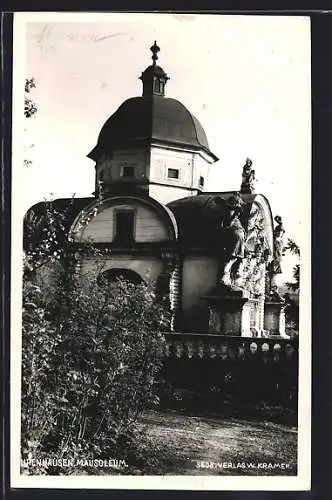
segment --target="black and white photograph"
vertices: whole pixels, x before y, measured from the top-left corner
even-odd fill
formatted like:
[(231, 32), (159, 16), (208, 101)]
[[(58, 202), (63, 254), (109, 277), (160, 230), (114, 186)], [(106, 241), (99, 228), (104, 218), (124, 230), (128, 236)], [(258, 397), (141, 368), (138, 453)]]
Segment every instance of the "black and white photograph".
[(13, 67), (11, 299), (11, 487), (195, 490), (310, 490), (311, 362), (311, 82), (310, 17), (300, 16), (146, 13), (15, 13), (14, 17)]

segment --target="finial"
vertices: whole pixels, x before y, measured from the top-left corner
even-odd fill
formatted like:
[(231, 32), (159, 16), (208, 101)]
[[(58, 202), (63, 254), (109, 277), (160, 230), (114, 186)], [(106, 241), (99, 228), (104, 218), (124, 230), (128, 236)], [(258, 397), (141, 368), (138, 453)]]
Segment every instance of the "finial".
[(154, 43), (154, 45), (150, 47), (151, 52), (153, 53), (152, 58), (154, 67), (156, 65), (156, 61), (158, 58), (157, 54), (160, 50), (160, 48), (157, 44), (155, 40)]
[(165, 94), (165, 84), (169, 78), (163, 69), (159, 66), (157, 66), (156, 62), (158, 59), (158, 53), (160, 50), (160, 48), (155, 40), (154, 43), (150, 48), (152, 54), (152, 58), (153, 64), (149, 65), (142, 74), (140, 78), (143, 83), (143, 96), (150, 96), (155, 95), (163, 97)]

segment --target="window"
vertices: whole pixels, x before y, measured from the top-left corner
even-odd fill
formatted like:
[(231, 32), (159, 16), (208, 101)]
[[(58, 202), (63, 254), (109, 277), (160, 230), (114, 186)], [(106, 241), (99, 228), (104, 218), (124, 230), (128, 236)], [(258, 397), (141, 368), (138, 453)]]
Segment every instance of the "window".
[(179, 177), (179, 170), (177, 169), (172, 168), (168, 168), (168, 178), (174, 179), (178, 179)]
[(121, 165), (120, 172), (120, 176), (123, 177), (130, 178), (134, 177), (134, 166), (130, 165)]
[(154, 88), (155, 92), (160, 93), (160, 82), (159, 80), (155, 80), (154, 83)]
[(164, 94), (164, 87), (165, 83), (162, 81), (158, 79), (156, 81), (155, 79), (153, 86), (154, 84), (154, 92), (158, 94)]
[(204, 187), (204, 178), (205, 177), (201, 176), (200, 175), (199, 182), (200, 187)]
[(129, 269), (123, 268), (113, 268), (106, 271), (99, 276), (98, 280), (101, 285), (103, 280), (106, 280), (110, 282), (115, 281), (118, 279), (122, 280), (126, 280), (130, 282), (135, 285), (143, 284), (144, 282), (140, 275), (133, 271)]
[(135, 212), (131, 210), (120, 210), (115, 212), (115, 242), (119, 244), (127, 245), (134, 242), (134, 232)]

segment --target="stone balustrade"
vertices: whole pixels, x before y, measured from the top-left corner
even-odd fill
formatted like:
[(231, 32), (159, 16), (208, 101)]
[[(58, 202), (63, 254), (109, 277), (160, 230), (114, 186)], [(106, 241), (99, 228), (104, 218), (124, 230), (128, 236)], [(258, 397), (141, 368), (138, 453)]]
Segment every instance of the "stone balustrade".
[(165, 350), (164, 354), (169, 358), (188, 359), (215, 359), (226, 360), (250, 358), (256, 358), (261, 357), (263, 361), (267, 361), (271, 360), (277, 362), (283, 359), (297, 359), (298, 351), (298, 339), (286, 339), (281, 337), (267, 338), (252, 338), (237, 336), (230, 336), (210, 334), (178, 333), (166, 333), (166, 339)]

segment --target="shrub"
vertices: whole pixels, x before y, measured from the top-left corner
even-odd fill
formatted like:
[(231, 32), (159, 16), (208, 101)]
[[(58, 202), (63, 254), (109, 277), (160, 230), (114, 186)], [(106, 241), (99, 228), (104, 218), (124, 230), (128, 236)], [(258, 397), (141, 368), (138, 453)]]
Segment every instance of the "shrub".
[[(98, 272), (89, 273), (84, 276), (71, 274), (62, 266), (52, 267), (53, 278), (33, 280), (25, 278), (23, 289), (22, 385), (22, 431), (21, 435), (22, 459), (47, 456), (54, 458), (114, 458), (125, 459), (132, 456), (131, 448), (135, 448), (138, 437), (136, 426), (137, 418), (145, 408), (158, 402), (155, 391), (157, 374), (161, 366), (164, 337), (161, 332), (165, 313), (155, 301), (150, 287), (144, 284), (138, 285), (122, 280), (111, 282), (97, 280)], [(52, 466), (37, 471), (46, 474), (71, 473)], [(36, 469), (29, 468), (26, 473), (36, 473)]]

